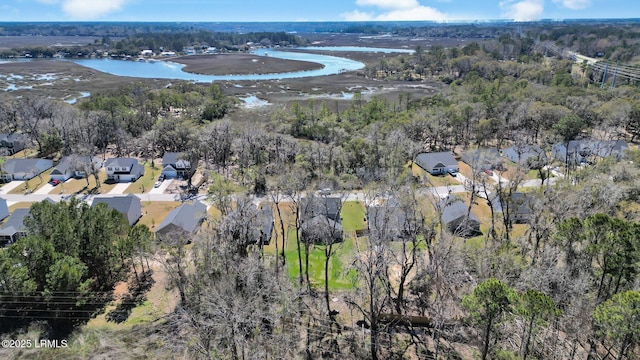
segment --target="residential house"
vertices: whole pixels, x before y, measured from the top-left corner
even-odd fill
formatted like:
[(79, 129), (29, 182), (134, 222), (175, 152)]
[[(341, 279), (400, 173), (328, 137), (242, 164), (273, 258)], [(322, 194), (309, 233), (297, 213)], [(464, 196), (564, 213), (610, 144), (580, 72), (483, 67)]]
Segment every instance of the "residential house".
[(8, 217), (9, 216), (9, 212), (7, 203), (6, 199), (4, 199), (0, 198), (0, 220), (2, 220)]
[(11, 215), (7, 221), (0, 228), (0, 245), (4, 246), (15, 242), (21, 237), (26, 236), (26, 228), (24, 224), (24, 220), (29, 214), (30, 209), (16, 209)]
[(66, 156), (62, 158), (50, 173), (50, 180), (58, 180), (63, 182), (73, 177), (76, 178), (86, 178), (87, 174), (86, 171), (92, 169), (100, 169), (102, 166), (102, 162), (98, 157), (84, 156), (77, 156), (74, 155), (70, 156)]
[(404, 238), (408, 235), (406, 227), (407, 223), (407, 214), (400, 206), (396, 199), (390, 199), (384, 203), (377, 206), (371, 206), (367, 207), (367, 221), (369, 233), (369, 236), (376, 236), (379, 238), (385, 238), (392, 241), (395, 240), (400, 240)]
[(257, 229), (254, 237), (259, 239), (260, 243), (267, 246), (270, 242), (272, 236), (274, 225), (273, 209), (270, 205), (264, 204), (259, 207), (258, 212), (258, 223), (260, 227), (258, 231)]
[(502, 169), (504, 166), (504, 161), (500, 158), (500, 154), (497, 149), (493, 148), (488, 149), (481, 149), (471, 150), (464, 153), (461, 157), (462, 161), (479, 171), (494, 170)]
[(531, 217), (533, 210), (532, 205), (533, 197), (532, 195), (519, 192), (515, 192), (506, 200), (497, 195), (491, 200), (491, 205), (495, 212), (504, 212), (507, 208), (510, 215), (511, 220), (516, 223), (528, 223)]
[(0, 155), (5, 156), (9, 156), (13, 155), (18, 152), (24, 150), (29, 141), (28, 137), (24, 134), (13, 133), (11, 134), (0, 134)]
[(342, 239), (343, 233), (340, 214), (342, 203), (341, 198), (333, 197), (311, 197), (300, 200), (300, 209), (302, 237), (312, 239), (312, 241), (323, 241), (326, 239), (333, 239), (333, 241), (338, 241)]
[(480, 227), (480, 221), (473, 213), (468, 211), (468, 206), (461, 200), (448, 197), (450, 198), (443, 199), (439, 204), (442, 213), (441, 215), (443, 224), (449, 232), (457, 236), (468, 237), (476, 236), (481, 234)]
[(46, 159), (7, 159), (1, 166), (0, 180), (7, 182), (15, 180), (27, 180), (32, 179), (53, 166), (53, 161)]
[(583, 139), (581, 140), (573, 140), (568, 143), (557, 143), (552, 146), (552, 156), (560, 161), (575, 165), (578, 164), (594, 162), (599, 158), (612, 157), (620, 160), (624, 155), (625, 151), (629, 149), (628, 144), (622, 140), (603, 140)]
[(508, 148), (502, 149), (502, 156), (517, 164), (526, 164), (529, 159), (536, 159), (543, 155), (543, 150), (539, 146), (534, 144), (535, 145), (530, 145), (516, 146)]
[(99, 197), (94, 199), (92, 203), (92, 208), (99, 204), (103, 204), (121, 213), (126, 219), (130, 226), (133, 226), (139, 219), (142, 215), (142, 208), (140, 198), (132, 194), (129, 194), (125, 196)]
[(141, 51), (140, 55), (144, 57), (150, 57), (154, 55), (154, 54), (153, 50), (149, 49), (145, 49)]
[(189, 237), (189, 236), (197, 231), (207, 215), (207, 206), (198, 201), (191, 203), (184, 203), (178, 207), (170, 211), (169, 213), (157, 228), (155, 233), (158, 240), (165, 241), (175, 238)]
[(145, 171), (144, 167), (138, 163), (138, 160), (133, 158), (110, 158), (105, 161), (104, 166), (106, 169), (106, 174), (107, 180), (118, 182), (134, 182), (142, 176), (144, 175)]
[(420, 167), (432, 175), (436, 175), (445, 174), (451, 172), (459, 172), (459, 166), (457, 161), (451, 152), (435, 152), (433, 153), (422, 153), (417, 155), (414, 161)]
[(185, 153), (177, 152), (167, 152), (163, 155), (162, 164), (162, 174), (167, 178), (185, 178), (189, 176), (191, 171), (191, 165), (189, 160), (185, 159)]

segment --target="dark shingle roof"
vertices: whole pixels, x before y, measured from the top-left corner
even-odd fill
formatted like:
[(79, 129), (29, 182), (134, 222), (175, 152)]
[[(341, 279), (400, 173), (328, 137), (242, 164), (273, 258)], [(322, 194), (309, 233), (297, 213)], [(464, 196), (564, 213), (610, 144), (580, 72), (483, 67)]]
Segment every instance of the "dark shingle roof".
[(14, 174), (21, 173), (28, 173), (33, 171), (37, 172), (37, 165), (40, 159), (7, 159), (3, 165), (2, 163), (2, 168), (8, 173)]
[(127, 196), (123, 196), (105, 197), (95, 198), (92, 203), (92, 206), (95, 206), (100, 203), (104, 203), (109, 207), (123, 214), (130, 225), (133, 225), (141, 215), (140, 213), (133, 213), (134, 210), (141, 207), (140, 200), (138, 197), (132, 194), (128, 194)]
[(317, 215), (323, 215), (334, 221), (341, 222), (340, 213), (342, 202), (341, 198), (335, 197), (315, 197), (310, 201), (308, 197), (300, 200), (300, 210), (303, 218), (311, 218)]
[[(435, 152), (433, 153), (422, 153), (417, 155), (414, 162), (424, 169), (428, 170), (433, 168), (438, 167), (457, 166), (458, 164), (451, 152)], [(437, 165), (442, 164), (442, 166)]]
[(0, 227), (0, 236), (12, 236), (19, 232), (26, 232), (26, 229), (24, 225), (24, 220), (29, 214), (30, 209), (16, 209), (11, 215), (5, 224)]
[(190, 233), (194, 232), (206, 216), (207, 210), (205, 205), (198, 201), (197, 201), (192, 204), (185, 203), (174, 209), (169, 213), (158, 227), (156, 232), (160, 232), (168, 226), (173, 225), (177, 226)]
[[(464, 202), (460, 200), (455, 200), (445, 199), (440, 202), (440, 206), (442, 210), (442, 221), (446, 224), (448, 224), (459, 219), (466, 217), (468, 212), (468, 207)], [(472, 212), (468, 214), (470, 220), (479, 221), (477, 217)]]
[(131, 158), (110, 158), (105, 161), (104, 167), (134, 167), (132, 166), (138, 163), (137, 159)]
[(189, 167), (189, 161), (185, 159), (183, 159), (184, 153), (180, 152), (165, 152), (163, 156), (162, 163), (163, 167), (167, 166), (168, 165), (175, 165), (180, 168), (184, 168)]

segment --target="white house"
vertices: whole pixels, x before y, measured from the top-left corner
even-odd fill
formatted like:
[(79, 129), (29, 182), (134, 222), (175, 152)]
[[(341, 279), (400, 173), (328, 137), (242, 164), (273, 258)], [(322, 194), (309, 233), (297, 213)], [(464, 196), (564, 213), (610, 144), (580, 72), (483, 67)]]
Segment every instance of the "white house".
[(1, 166), (0, 180), (4, 181), (23, 180), (29, 180), (40, 174), (53, 166), (53, 161), (46, 159), (8, 159)]
[(104, 166), (106, 170), (107, 180), (118, 182), (133, 182), (143, 176), (145, 171), (143, 166), (139, 164), (137, 159), (131, 158), (110, 158), (105, 161)]
[(168, 178), (172, 178), (185, 177), (189, 175), (191, 169), (191, 165), (188, 159), (183, 159), (184, 153), (174, 152), (167, 152), (163, 155), (162, 164), (162, 173)]
[(86, 178), (87, 175), (86, 170), (99, 169), (102, 167), (102, 162), (98, 157), (82, 156), (71, 156), (63, 157), (50, 173), (50, 179), (53, 180), (66, 181), (72, 177), (79, 178)]
[(147, 49), (143, 50), (142, 50), (140, 55), (144, 57), (149, 57), (153, 56), (153, 50)]
[(428, 172), (433, 175), (445, 174), (449, 172), (459, 172), (459, 164), (451, 152), (436, 152), (434, 153), (422, 153), (417, 155), (414, 161), (416, 164)]

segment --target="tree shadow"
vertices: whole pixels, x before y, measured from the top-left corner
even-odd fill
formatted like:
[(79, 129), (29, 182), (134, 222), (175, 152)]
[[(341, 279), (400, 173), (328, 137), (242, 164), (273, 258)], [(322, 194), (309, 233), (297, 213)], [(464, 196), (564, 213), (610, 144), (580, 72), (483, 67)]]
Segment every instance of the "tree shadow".
[(122, 323), (128, 319), (133, 309), (137, 306), (143, 303), (146, 299), (146, 293), (148, 292), (155, 282), (152, 276), (153, 271), (148, 271), (142, 274), (141, 273), (139, 280), (135, 280), (130, 281), (128, 291), (126, 295), (124, 295), (121, 301), (115, 309), (106, 314), (107, 321), (118, 323)]

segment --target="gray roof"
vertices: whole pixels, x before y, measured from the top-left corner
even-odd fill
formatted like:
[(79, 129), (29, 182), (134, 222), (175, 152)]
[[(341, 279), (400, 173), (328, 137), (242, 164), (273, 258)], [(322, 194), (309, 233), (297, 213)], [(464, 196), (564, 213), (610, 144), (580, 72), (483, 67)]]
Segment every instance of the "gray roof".
[(25, 142), (29, 139), (28, 138), (27, 135), (23, 134), (15, 133), (8, 134), (4, 133), (0, 135), (0, 147), (4, 144), (10, 144), (16, 141)]
[(104, 203), (109, 207), (119, 212), (124, 215), (129, 224), (132, 225), (140, 218), (141, 214), (138, 209), (141, 209), (141, 204), (140, 199), (136, 196), (132, 194), (129, 194), (126, 196), (101, 197), (93, 199), (92, 206), (95, 206), (100, 203)]
[(1, 220), (9, 216), (9, 212), (6, 199), (0, 199), (0, 220)]
[(404, 230), (406, 219), (407, 219), (406, 214), (400, 207), (396, 206), (373, 206), (367, 208), (367, 220), (370, 230), (380, 230), (385, 229), (391, 232), (400, 232)]
[[(445, 199), (440, 202), (440, 206), (442, 210), (442, 221), (446, 224), (453, 222), (462, 218), (466, 218), (468, 211), (468, 206), (461, 200), (457, 200)], [(470, 211), (469, 216), (469, 220), (479, 221), (479, 219)]]
[(459, 165), (451, 152), (434, 152), (432, 153), (422, 153), (417, 155), (414, 162), (426, 170), (428, 170), (439, 167), (455, 166)]
[(323, 215), (334, 221), (341, 222), (340, 213), (342, 202), (341, 198), (337, 197), (315, 197), (311, 198), (303, 198), (300, 202), (300, 210), (303, 218), (311, 218), (317, 215)]
[(174, 209), (169, 213), (158, 227), (156, 232), (160, 232), (167, 227), (171, 225), (174, 225), (182, 229), (187, 232), (191, 233), (195, 231), (201, 223), (201, 222), (206, 216), (207, 212), (206, 205), (196, 200), (193, 204), (185, 203)]
[(543, 151), (539, 146), (534, 144), (535, 145), (528, 145), (506, 148), (502, 150), (502, 155), (510, 159), (515, 162), (523, 163), (528, 159), (538, 157)]
[(184, 159), (185, 153), (181, 152), (165, 152), (163, 156), (162, 163), (163, 167), (170, 165), (175, 165), (180, 168), (188, 168), (190, 164), (189, 160)]
[(104, 167), (132, 167), (136, 164), (138, 164), (138, 160), (134, 158), (110, 158), (105, 161)]
[[(531, 206), (532, 196), (526, 194), (521, 192), (514, 192), (511, 196), (511, 205), (517, 207), (516, 214), (521, 215), (530, 215), (532, 211)], [(494, 210), (502, 212), (503, 211), (502, 200), (499, 196), (495, 196), (491, 201), (491, 204)]]
[(494, 167), (503, 161), (500, 158), (500, 154), (497, 149), (493, 148), (488, 149), (482, 149), (470, 150), (464, 153), (461, 158), (465, 163), (471, 166), (476, 166), (483, 170), (495, 168)]
[(12, 236), (20, 232), (26, 232), (26, 229), (24, 225), (24, 221), (25, 217), (29, 215), (30, 209), (26, 208), (27, 209), (16, 209), (11, 215), (5, 224), (0, 227), (0, 236)]
[(62, 157), (58, 163), (54, 168), (51, 173), (52, 175), (59, 174), (63, 175), (69, 171), (69, 170), (74, 171), (81, 169), (82, 167), (91, 163), (95, 159), (90, 156), (75, 156), (70, 156)]
[(33, 172), (38, 173), (40, 172), (37, 167), (38, 162), (45, 159), (41, 159), (35, 158), (37, 159), (9, 159), (5, 161), (2, 165), (3, 170), (8, 173), (13, 174), (24, 173), (28, 173)]
[(262, 205), (259, 210), (259, 219), (262, 225), (259, 236), (263, 244), (269, 243), (271, 238), (274, 226), (273, 210), (271, 206), (267, 205)]

